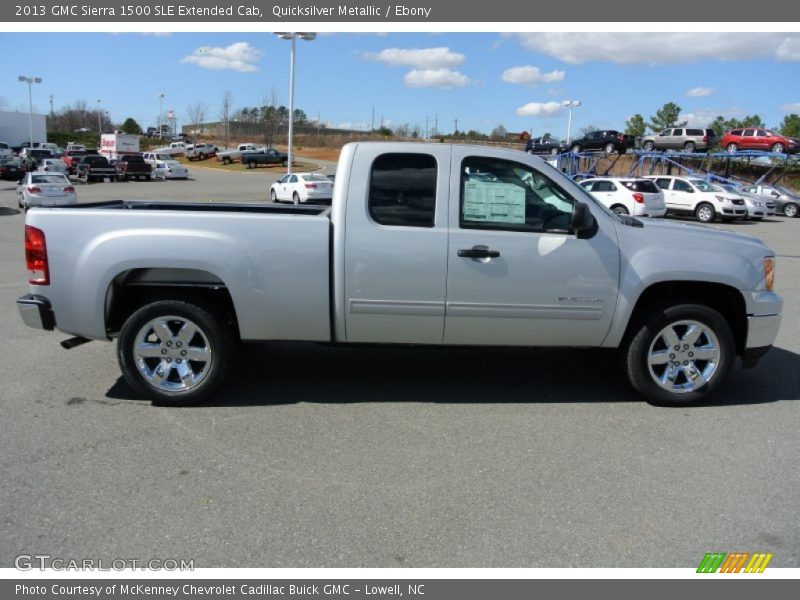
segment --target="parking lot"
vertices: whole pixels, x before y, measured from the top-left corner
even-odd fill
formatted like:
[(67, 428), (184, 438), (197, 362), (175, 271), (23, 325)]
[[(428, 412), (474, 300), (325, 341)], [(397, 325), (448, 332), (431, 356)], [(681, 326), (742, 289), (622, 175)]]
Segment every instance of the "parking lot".
[[(0, 506), (0, 566), (11, 567), (16, 554), (44, 553), (65, 558), (190, 558), (200, 567), (695, 567), (707, 551), (773, 552), (772, 566), (800, 567), (800, 478), (797, 474), (800, 419), (800, 219), (777, 218), (716, 226), (763, 238), (777, 253), (777, 288), (785, 299), (784, 320), (776, 346), (753, 371), (738, 368), (711, 404), (689, 408), (658, 408), (645, 403), (630, 389), (614, 352), (581, 350), (339, 348), (283, 343), (248, 344), (227, 393), (201, 406), (181, 409), (159, 408), (133, 398), (118, 369), (113, 344), (96, 342), (65, 352), (57, 343), (67, 335), (26, 329), (16, 312), (15, 299), (27, 292), (23, 247), (23, 214), (17, 210), (13, 183), (0, 181), (0, 327), (7, 341), (0, 347)], [(120, 198), (264, 202), (278, 172), (230, 173), (190, 166), (191, 181), (109, 183), (78, 187), (80, 201)]]

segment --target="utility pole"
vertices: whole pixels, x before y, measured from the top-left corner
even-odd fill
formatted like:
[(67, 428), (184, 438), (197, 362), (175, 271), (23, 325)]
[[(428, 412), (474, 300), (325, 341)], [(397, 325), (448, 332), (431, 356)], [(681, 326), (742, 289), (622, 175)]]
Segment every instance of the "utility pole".
[(458, 118), (454, 119), (454, 135), (457, 134), (458, 134)]
[(433, 131), (435, 135), (438, 135), (438, 113), (436, 113), (435, 116), (434, 129)]
[(53, 94), (50, 94), (49, 98), (50, 98), (51, 115), (51, 119), (54, 115), (54, 98)]
[(428, 139), (429, 135), (429, 118), (430, 117), (426, 116), (425, 127), (425, 139)]
[(370, 130), (371, 132), (374, 131), (375, 111), (374, 104), (372, 107), (371, 125)]
[(321, 114), (319, 110), (318, 112), (317, 125), (317, 145), (319, 146), (320, 142), (321, 128)]

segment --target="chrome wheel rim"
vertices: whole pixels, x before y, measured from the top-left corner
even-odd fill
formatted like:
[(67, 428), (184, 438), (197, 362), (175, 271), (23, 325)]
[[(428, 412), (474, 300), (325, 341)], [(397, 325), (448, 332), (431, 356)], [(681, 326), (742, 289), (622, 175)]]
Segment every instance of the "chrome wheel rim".
[(721, 356), (720, 345), (717, 337), (710, 327), (698, 321), (692, 320), (682, 320), (670, 324), (663, 328), (654, 338), (647, 355), (648, 370), (654, 382), (661, 388), (671, 393), (684, 394), (696, 391), (708, 383), (718, 370)]
[(785, 208), (784, 210), (784, 214), (789, 217), (794, 217), (797, 215), (798, 209), (796, 205), (792, 204), (788, 204)]
[(713, 217), (713, 213), (712, 209), (706, 206), (702, 206), (698, 211), (698, 217), (701, 221), (706, 222), (710, 221)]
[(153, 319), (145, 324), (138, 332), (134, 341), (133, 354), (137, 369), (146, 382), (161, 392), (170, 393), (183, 393), (198, 387), (206, 378), (213, 364), (213, 352), (207, 336), (197, 324), (185, 317), (173, 315), (168, 315)]
[(782, 144), (778, 143), (773, 146), (773, 152), (776, 153), (782, 153), (784, 149)]

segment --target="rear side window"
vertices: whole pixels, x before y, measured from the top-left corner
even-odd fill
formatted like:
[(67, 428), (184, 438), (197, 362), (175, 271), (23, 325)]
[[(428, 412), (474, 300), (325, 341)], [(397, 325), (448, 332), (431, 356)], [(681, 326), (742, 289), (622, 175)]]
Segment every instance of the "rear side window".
[(730, 131), (730, 135), (737, 136), (741, 136), (743, 131), (744, 130), (738, 129)]
[(617, 190), (616, 186), (612, 182), (608, 181), (598, 181), (594, 183), (591, 191), (596, 192), (612, 192)]
[(660, 191), (657, 185), (653, 181), (647, 180), (637, 180), (635, 181), (628, 181), (622, 182), (625, 187), (633, 192), (650, 193), (657, 193)]
[(686, 131), (686, 135), (689, 136), (702, 136), (703, 134), (703, 130), (701, 129), (687, 129)]
[(434, 227), (437, 174), (437, 163), (433, 156), (426, 154), (416, 154), (394, 153), (381, 155), (374, 160), (371, 171), (368, 204), (370, 216), (378, 223), (385, 225), (416, 227)]
[(665, 190), (669, 189), (671, 180), (667, 178), (660, 178), (655, 180), (658, 187)]

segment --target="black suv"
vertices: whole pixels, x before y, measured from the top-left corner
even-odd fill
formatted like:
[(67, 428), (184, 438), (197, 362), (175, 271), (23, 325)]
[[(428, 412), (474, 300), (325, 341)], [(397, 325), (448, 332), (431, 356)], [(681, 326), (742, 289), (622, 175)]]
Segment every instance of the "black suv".
[(601, 150), (609, 154), (616, 152), (624, 154), (626, 150), (634, 145), (634, 137), (614, 130), (601, 130), (592, 132), (579, 139), (574, 140), (570, 145), (571, 152), (575, 152)]
[(565, 144), (554, 140), (548, 136), (538, 138), (531, 138), (527, 143), (524, 152), (531, 154), (544, 154), (555, 155), (565, 152), (567, 149)]

